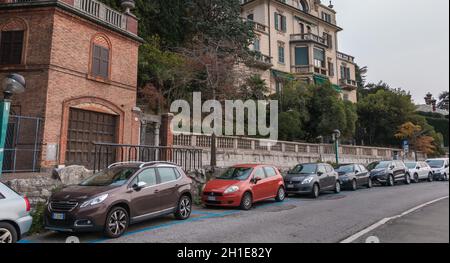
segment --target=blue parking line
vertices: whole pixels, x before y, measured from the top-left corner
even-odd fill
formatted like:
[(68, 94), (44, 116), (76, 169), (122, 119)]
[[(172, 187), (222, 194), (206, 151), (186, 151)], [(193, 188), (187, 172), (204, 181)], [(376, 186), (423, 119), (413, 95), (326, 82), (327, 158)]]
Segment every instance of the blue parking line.
[[(218, 218), (227, 216), (237, 214), (242, 212), (242, 210), (231, 210), (223, 212), (217, 213), (209, 212), (205, 212), (205, 214), (208, 213), (208, 215), (203, 216), (195, 218), (190, 218), (186, 220), (182, 221), (175, 221), (145, 228), (133, 231), (128, 232), (123, 235), (123, 237), (130, 236), (150, 231), (157, 229), (165, 228), (176, 225), (199, 221), (212, 218)], [(258, 205), (258, 208), (265, 207), (276, 206), (280, 206), (285, 204), (294, 202), (295, 201), (290, 199), (280, 203), (272, 203), (268, 204)], [(106, 238), (90, 241), (87, 243), (99, 243), (110, 240)], [(203, 213), (203, 211), (195, 211), (199, 213)]]
[[(123, 237), (135, 235), (141, 233), (147, 232), (158, 229), (165, 228), (176, 225), (199, 221), (212, 218), (219, 218), (240, 213), (242, 213), (242, 210), (238, 210), (232, 209), (234, 210), (229, 210), (222, 212), (195, 211), (192, 212), (192, 214), (197, 215), (205, 215), (200, 217), (192, 218), (192, 217), (186, 220), (182, 221), (172, 221), (168, 223), (164, 223), (159, 225), (152, 226), (128, 232), (123, 235)], [(277, 203), (272, 203), (257, 205), (257, 208), (261, 208), (275, 206), (281, 206), (288, 203), (299, 202), (291, 199), (287, 199), (283, 202)], [(89, 241), (86, 243), (101, 243), (110, 240), (110, 239), (105, 238)], [(18, 242), (19, 244), (37, 243), (37, 242), (25, 239)]]

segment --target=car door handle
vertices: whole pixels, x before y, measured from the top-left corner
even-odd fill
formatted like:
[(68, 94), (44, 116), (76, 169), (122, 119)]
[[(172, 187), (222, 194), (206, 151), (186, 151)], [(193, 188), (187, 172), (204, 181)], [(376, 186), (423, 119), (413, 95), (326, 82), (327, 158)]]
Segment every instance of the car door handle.
[(160, 192), (157, 188), (154, 192), (155, 193), (159, 193)]

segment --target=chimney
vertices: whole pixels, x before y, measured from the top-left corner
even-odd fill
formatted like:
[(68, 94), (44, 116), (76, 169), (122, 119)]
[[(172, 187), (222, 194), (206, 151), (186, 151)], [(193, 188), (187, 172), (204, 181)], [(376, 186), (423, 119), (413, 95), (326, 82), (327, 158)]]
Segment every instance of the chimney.
[(131, 9), (134, 9), (135, 7), (135, 1), (133, 0), (121, 0), (121, 6), (124, 10), (124, 13), (129, 14), (131, 13)]
[(426, 106), (427, 105), (431, 105), (432, 103), (431, 104), (432, 100), (432, 95), (431, 93), (427, 93), (427, 94), (424, 99), (425, 99)]
[(436, 99), (432, 99), (431, 101), (433, 112), (436, 112), (437, 108), (437, 100)]

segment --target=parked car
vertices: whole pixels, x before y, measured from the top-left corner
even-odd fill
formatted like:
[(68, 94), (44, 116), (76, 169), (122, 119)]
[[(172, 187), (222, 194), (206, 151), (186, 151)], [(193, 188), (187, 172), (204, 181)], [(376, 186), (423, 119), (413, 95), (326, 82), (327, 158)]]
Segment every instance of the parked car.
[(372, 169), (370, 175), (372, 181), (380, 184), (390, 186), (394, 186), (396, 182), (403, 182), (407, 184), (411, 184), (411, 177), (407, 168), (402, 161), (395, 160), (393, 161), (381, 161), (371, 164)]
[(432, 168), (434, 175), (434, 180), (439, 180), (448, 181), (449, 171), (449, 158), (440, 158), (438, 159), (429, 159), (426, 161), (431, 168)]
[(278, 169), (272, 166), (264, 165), (247, 164), (245, 165), (237, 165), (229, 168), (220, 176), (208, 182), (204, 187), (202, 194), (202, 200), (205, 205), (210, 206), (235, 207), (239, 207), (244, 210), (252, 209), (253, 203), (273, 198), (280, 203), (285, 200), (285, 188), (282, 177)]
[(67, 187), (52, 195), (48, 202), (48, 208), (45, 212), (45, 229), (61, 232), (102, 231), (108, 238), (117, 238), (125, 233), (129, 225), (156, 217), (173, 213), (176, 219), (183, 220), (189, 218), (192, 210), (192, 197), (191, 186), (192, 180), (188, 178), (181, 168), (174, 164), (163, 162), (153, 162), (149, 163), (117, 163), (85, 180), (78, 185)]
[(331, 165), (323, 163), (306, 163), (304, 164), (300, 164), (295, 167), (289, 171), (285, 178), (285, 183), (287, 191), (287, 194), (308, 194), (315, 198), (319, 197), (320, 193), (324, 191), (333, 191), (338, 194), (341, 190), (341, 185), (338, 177), (338, 173), (335, 171)]
[(349, 189), (353, 191), (357, 190), (358, 187), (364, 186), (368, 188), (372, 188), (372, 181), (370, 178), (370, 173), (364, 165), (356, 164), (344, 164), (339, 166), (336, 170), (339, 176), (339, 178), (342, 188)]
[(15, 243), (21, 239), (30, 230), (32, 223), (32, 218), (30, 215), (30, 204), (29, 200), (25, 197), (21, 196), (13, 190), (4, 184), (0, 182), (0, 243)]
[(409, 173), (412, 177), (413, 182), (418, 183), (422, 180), (427, 180), (430, 182), (434, 181), (433, 180), (433, 171), (431, 167), (425, 162), (417, 161), (406, 161), (405, 164), (409, 171)]

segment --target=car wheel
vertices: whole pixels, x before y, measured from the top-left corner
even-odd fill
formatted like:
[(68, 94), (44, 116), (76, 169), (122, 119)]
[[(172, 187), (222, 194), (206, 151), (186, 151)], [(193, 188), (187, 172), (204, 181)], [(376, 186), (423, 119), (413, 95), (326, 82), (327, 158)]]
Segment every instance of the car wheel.
[(351, 190), (354, 191), (358, 190), (357, 189), (357, 181), (354, 179), (352, 182)]
[(420, 182), (418, 174), (415, 174), (414, 177), (414, 181), (415, 183), (419, 183)]
[(179, 220), (185, 220), (189, 218), (191, 214), (192, 208), (192, 202), (190, 197), (186, 195), (183, 195), (179, 200), (177, 209), (174, 215), (175, 215), (175, 218)]
[(14, 226), (8, 223), (4, 223), (0, 222), (0, 243), (15, 243), (17, 242), (18, 236), (17, 232)]
[(336, 181), (335, 189), (335, 193), (338, 194), (341, 192), (341, 185), (339, 181)]
[(391, 187), (395, 185), (395, 181), (393, 175), (389, 175), (388, 178), (387, 182), (387, 186), (390, 186)]
[(444, 174), (443, 177), (443, 181), (448, 181), (448, 177), (447, 174)]
[(110, 211), (107, 216), (107, 218), (104, 232), (107, 237), (112, 238), (117, 238), (123, 235), (127, 229), (128, 227), (129, 221), (129, 217), (128, 213), (124, 208), (120, 207), (115, 207), (110, 210)]
[(373, 183), (371, 178), (368, 179), (367, 188), (372, 188), (373, 187)]
[(252, 206), (253, 201), (252, 196), (250, 192), (246, 192), (243, 196), (241, 201), (240, 208), (243, 210), (249, 210), (253, 207)]
[(283, 202), (286, 196), (285, 191), (283, 187), (279, 187), (276, 198), (274, 199), (278, 202)]
[(315, 183), (312, 188), (311, 193), (312, 198), (316, 198), (315, 199), (319, 197), (320, 193), (320, 188), (318, 184), (316, 183)]
[(407, 185), (411, 184), (411, 176), (408, 174), (406, 174), (405, 177), (405, 182)]
[(428, 178), (428, 182), (433, 182), (433, 178), (434, 180), (433, 175), (432, 173), (431, 173), (429, 173)]

